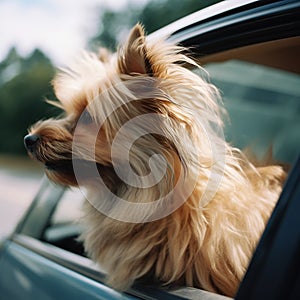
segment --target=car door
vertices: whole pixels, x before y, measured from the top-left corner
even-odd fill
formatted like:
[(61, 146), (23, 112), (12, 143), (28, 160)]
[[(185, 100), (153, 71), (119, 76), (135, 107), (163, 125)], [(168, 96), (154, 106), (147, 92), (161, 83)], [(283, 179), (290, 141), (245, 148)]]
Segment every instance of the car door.
[(244, 279), (235, 298), (238, 300), (270, 299), (274, 300), (289, 299), (300, 299), (300, 220), (299, 216), (300, 208), (300, 157), (299, 157), (292, 170), (287, 181), (282, 194), (269, 221), (250, 264)]
[[(83, 194), (77, 189), (68, 189), (52, 184), (45, 178), (40, 190), (24, 217), (20, 222), (12, 236), (0, 246), (0, 299), (28, 300), (37, 299), (119, 299), (185, 299), (186, 290), (174, 290), (170, 291), (156, 285), (142, 282), (137, 283), (125, 293), (120, 293), (104, 284), (105, 272), (85, 255), (82, 243), (77, 240), (82, 230), (79, 222), (82, 214), (81, 206), (84, 200)], [(225, 297), (203, 291), (197, 289), (197, 293), (205, 297), (211, 297), (215, 300), (227, 299)]]
[(75, 241), (80, 231), (79, 225), (74, 222), (78, 216), (81, 200), (80, 193), (66, 190), (51, 184), (46, 180), (24, 218), (20, 223), (13, 236), (4, 243), (1, 248), (0, 265), (0, 299), (20, 299), (24, 300), (41, 299), (136, 299), (139, 298), (128, 294), (122, 294), (102, 284), (103, 276), (90, 260), (77, 254), (82, 254), (82, 246)]

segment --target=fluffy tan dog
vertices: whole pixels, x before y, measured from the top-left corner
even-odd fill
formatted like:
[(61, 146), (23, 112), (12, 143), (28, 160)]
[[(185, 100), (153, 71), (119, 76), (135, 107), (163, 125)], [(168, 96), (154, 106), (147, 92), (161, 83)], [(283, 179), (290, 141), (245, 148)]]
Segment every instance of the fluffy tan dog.
[(70, 69), (62, 70), (54, 80), (55, 93), (65, 113), (63, 118), (38, 122), (30, 130), (30, 134), (25, 137), (25, 144), (30, 156), (45, 164), (48, 177), (58, 184), (78, 186), (87, 189), (84, 220), (85, 230), (82, 238), (88, 255), (106, 270), (108, 283), (116, 289), (125, 290), (137, 279), (145, 277), (166, 284), (176, 284), (197, 287), (231, 296), (235, 294), (266, 223), (282, 189), (285, 174), (280, 166), (255, 167), (246, 160), (241, 152), (224, 141), (222, 134), (222, 106), (219, 100), (217, 89), (201, 77), (182, 66), (189, 65), (203, 71), (197, 64), (184, 54), (181, 48), (170, 45), (163, 41), (152, 43), (146, 40), (142, 27), (136, 24), (127, 41), (115, 55), (101, 50), (99, 55), (85, 53)]

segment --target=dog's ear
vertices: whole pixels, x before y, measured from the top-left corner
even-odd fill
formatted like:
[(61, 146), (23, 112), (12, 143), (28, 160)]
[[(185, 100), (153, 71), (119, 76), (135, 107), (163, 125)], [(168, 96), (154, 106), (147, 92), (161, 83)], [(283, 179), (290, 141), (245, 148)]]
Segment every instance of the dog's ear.
[(145, 42), (145, 36), (143, 27), (139, 24), (137, 24), (132, 29), (126, 42), (123, 47), (120, 48), (118, 54), (118, 65), (119, 69), (122, 74), (147, 74), (151, 75), (152, 73), (151, 66), (147, 54)]

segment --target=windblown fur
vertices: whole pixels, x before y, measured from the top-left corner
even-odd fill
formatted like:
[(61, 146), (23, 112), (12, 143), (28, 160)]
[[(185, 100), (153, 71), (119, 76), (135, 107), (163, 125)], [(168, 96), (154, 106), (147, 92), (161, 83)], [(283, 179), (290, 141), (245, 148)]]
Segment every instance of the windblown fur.
[[(133, 28), (127, 41), (115, 55), (102, 50), (99, 56), (87, 53), (70, 69), (62, 70), (54, 80), (54, 89), (65, 114), (64, 118), (41, 121), (30, 129), (30, 134), (35, 134), (40, 138), (29, 154), (45, 164), (48, 177), (55, 182), (65, 185), (78, 185), (72, 165), (74, 159), (82, 163), (82, 179), (93, 201), (85, 202), (85, 231), (82, 237), (88, 255), (106, 270), (108, 283), (116, 289), (125, 290), (136, 280), (145, 277), (167, 284), (176, 284), (197, 287), (231, 296), (235, 294), (254, 250), (281, 190), (285, 174), (280, 166), (269, 166), (257, 168), (247, 161), (240, 151), (225, 142), (218, 132), (222, 127), (223, 108), (216, 88), (203, 78), (182, 66), (188, 64), (201, 69), (193, 60), (183, 54), (182, 49), (162, 41), (151, 44), (146, 41), (142, 27), (138, 25)], [(143, 188), (123, 182), (114, 169), (111, 150), (114, 140), (122, 126), (131, 120), (146, 114), (156, 114), (160, 117), (152, 126), (161, 133), (146, 134), (135, 141), (129, 150), (126, 141), (135, 133), (139, 134), (144, 131), (137, 126), (134, 131), (125, 132), (114, 156), (120, 169), (125, 163), (124, 152), (129, 151), (130, 165), (138, 179), (133, 176), (132, 180), (143, 184), (143, 178), (152, 170), (149, 163), (154, 154), (158, 154), (166, 160), (165, 174), (157, 184)], [(177, 206), (169, 214), (149, 221), (149, 215), (141, 213), (141, 222), (121, 221), (132, 212), (118, 207), (111, 207), (111, 215), (107, 216), (95, 208), (102, 203), (104, 185), (115, 195), (131, 203), (153, 203), (173, 190), (180, 179), (183, 175), (183, 182), (171, 197), (171, 204)], [(90, 175), (88, 166), (92, 163), (96, 164), (103, 181), (103, 186)], [(74, 131), (81, 117), (84, 123), (76, 132), (77, 148), (73, 148)], [(93, 151), (87, 146), (94, 137), (95, 143)], [(191, 192), (186, 196), (183, 191), (187, 185)], [(117, 107), (110, 115), (106, 113), (113, 107)], [(138, 98), (140, 90), (146, 97)]]

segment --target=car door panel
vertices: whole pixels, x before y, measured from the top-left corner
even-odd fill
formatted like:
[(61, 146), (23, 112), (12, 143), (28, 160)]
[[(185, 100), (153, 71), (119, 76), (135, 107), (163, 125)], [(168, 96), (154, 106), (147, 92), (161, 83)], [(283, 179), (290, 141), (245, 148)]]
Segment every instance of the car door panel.
[(67, 299), (79, 300), (86, 299), (138, 299), (129, 295), (122, 294), (102, 284), (54, 262), (40, 255), (13, 242), (4, 244), (0, 264), (0, 288), (1, 292), (0, 299), (12, 299), (16, 300), (20, 299), (25, 300), (41, 299), (45, 300), (50, 299), (62, 300)]

